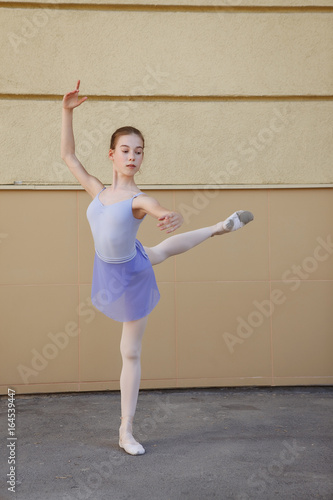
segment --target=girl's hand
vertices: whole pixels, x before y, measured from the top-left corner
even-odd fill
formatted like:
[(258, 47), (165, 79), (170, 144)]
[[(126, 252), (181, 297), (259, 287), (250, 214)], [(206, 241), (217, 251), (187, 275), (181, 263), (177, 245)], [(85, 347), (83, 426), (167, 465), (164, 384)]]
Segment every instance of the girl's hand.
[(86, 100), (87, 100), (87, 96), (79, 100), (78, 97), (80, 82), (80, 80), (78, 80), (77, 85), (75, 90), (66, 94), (63, 98), (63, 108), (68, 109), (73, 109), (78, 106)]
[(180, 227), (183, 223), (183, 218), (181, 214), (177, 212), (169, 212), (168, 214), (164, 216), (159, 218), (158, 220), (163, 221), (156, 225), (163, 231), (164, 230), (168, 230), (165, 232), (169, 233), (174, 231)]

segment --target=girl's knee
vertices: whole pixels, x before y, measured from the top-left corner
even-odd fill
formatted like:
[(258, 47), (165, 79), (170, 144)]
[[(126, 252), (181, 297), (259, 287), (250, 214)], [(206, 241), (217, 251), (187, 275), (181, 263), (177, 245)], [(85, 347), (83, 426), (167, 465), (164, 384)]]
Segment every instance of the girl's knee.
[(125, 346), (127, 347), (121, 346), (120, 350), (123, 360), (132, 361), (139, 361), (141, 356), (141, 348), (139, 348), (132, 346)]
[(142, 340), (147, 322), (148, 316), (146, 316), (141, 319), (123, 323), (123, 330), (121, 339), (120, 344), (120, 348), (121, 354), (123, 359), (132, 360), (136, 360), (140, 359), (142, 344)]

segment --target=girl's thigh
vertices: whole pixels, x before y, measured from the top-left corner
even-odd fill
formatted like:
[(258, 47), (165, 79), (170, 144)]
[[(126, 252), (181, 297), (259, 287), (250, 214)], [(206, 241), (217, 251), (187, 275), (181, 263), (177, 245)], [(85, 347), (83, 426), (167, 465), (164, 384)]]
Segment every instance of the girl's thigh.
[(163, 246), (159, 245), (158, 245), (154, 247), (143, 247), (148, 256), (150, 261), (152, 265), (153, 266), (162, 262), (168, 257), (168, 254), (163, 250)]

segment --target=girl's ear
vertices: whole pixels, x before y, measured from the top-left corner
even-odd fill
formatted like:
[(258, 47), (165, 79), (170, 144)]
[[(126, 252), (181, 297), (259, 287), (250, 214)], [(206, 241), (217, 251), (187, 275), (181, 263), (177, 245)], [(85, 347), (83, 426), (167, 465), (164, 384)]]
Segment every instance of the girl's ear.
[(114, 152), (111, 148), (109, 151), (109, 155), (108, 155), (111, 160), (113, 160), (113, 156)]

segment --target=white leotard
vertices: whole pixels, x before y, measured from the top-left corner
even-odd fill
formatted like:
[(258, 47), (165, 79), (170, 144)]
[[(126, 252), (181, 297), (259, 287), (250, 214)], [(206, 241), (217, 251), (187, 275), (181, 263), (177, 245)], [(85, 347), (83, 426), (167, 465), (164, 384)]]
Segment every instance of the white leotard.
[[(143, 219), (138, 219), (134, 217), (132, 210), (132, 202), (134, 198), (145, 193), (137, 193), (130, 198), (110, 205), (103, 205), (99, 199), (99, 192), (88, 207), (87, 212), (87, 216), (91, 229), (94, 241), (96, 253), (101, 260), (111, 263), (121, 263), (126, 262), (134, 258), (136, 254), (136, 234)], [(100, 192), (103, 192), (104, 188)]]

